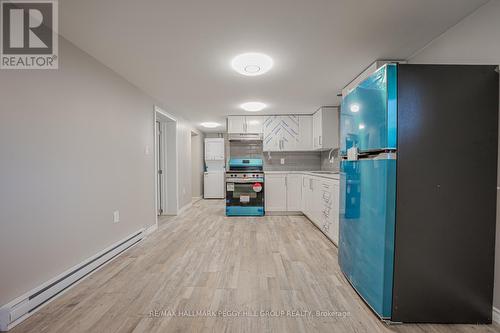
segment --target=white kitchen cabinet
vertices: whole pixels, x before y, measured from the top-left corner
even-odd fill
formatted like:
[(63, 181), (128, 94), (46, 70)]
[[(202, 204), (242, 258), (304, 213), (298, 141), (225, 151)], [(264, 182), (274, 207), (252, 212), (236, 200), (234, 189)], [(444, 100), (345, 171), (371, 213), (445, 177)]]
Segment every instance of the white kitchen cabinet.
[(327, 233), (327, 235), (337, 246), (339, 242), (339, 182), (334, 180), (332, 190), (332, 206), (330, 218), (330, 227)]
[(301, 203), (301, 210), (303, 214), (307, 215), (308, 207), (309, 186), (309, 180), (310, 176), (304, 175), (302, 177), (302, 187), (301, 192), (302, 196)]
[(227, 132), (230, 134), (263, 134), (263, 124), (266, 117), (260, 116), (228, 116), (227, 121)]
[(313, 149), (318, 150), (325, 150), (339, 147), (339, 112), (338, 108), (334, 107), (323, 107), (316, 111), (313, 115), (313, 128), (312, 132), (313, 140)]
[(339, 180), (332, 179), (328, 179), (321, 177), (304, 175), (302, 182), (302, 191), (301, 210), (317, 227), (323, 231), (325, 235), (338, 245), (339, 225)]
[(227, 132), (230, 134), (234, 134), (245, 133), (246, 121), (245, 116), (229, 116), (227, 119)]
[(285, 212), (287, 210), (286, 205), (286, 174), (265, 174), (265, 198), (265, 210), (270, 212), (275, 211)]
[(286, 192), (287, 212), (301, 212), (302, 188), (302, 175), (298, 174), (286, 174)]
[(290, 173), (280, 173), (274, 174), (265, 174), (265, 209), (269, 212), (301, 212), (302, 190), (302, 175)]
[(246, 133), (257, 134), (262, 134), (263, 132), (263, 124), (265, 120), (265, 116), (247, 116), (245, 117), (246, 125)]
[(264, 123), (263, 151), (295, 151), (312, 150), (312, 116), (306, 115), (302, 116), (296, 115), (286, 115), (282, 116), (274, 115), (269, 117), (268, 115)]
[(313, 117), (310, 115), (298, 115), (299, 123), (299, 135), (298, 140), (296, 146), (296, 150), (301, 151), (309, 151), (313, 149)]

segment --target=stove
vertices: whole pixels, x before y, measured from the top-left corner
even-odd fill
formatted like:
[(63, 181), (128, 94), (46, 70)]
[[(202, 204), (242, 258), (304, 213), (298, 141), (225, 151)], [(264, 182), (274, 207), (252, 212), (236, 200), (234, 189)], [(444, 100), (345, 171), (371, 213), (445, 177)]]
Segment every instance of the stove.
[(264, 176), (262, 159), (230, 159), (229, 164), (229, 171), (226, 172), (226, 216), (264, 216)]

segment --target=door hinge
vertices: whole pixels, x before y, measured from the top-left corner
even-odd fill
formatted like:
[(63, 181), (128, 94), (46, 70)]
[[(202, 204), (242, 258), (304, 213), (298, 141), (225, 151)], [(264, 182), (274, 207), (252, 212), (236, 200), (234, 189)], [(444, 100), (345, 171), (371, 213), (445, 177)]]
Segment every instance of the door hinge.
[(158, 174), (161, 174), (159, 175), (163, 174), (163, 170), (158, 170)]

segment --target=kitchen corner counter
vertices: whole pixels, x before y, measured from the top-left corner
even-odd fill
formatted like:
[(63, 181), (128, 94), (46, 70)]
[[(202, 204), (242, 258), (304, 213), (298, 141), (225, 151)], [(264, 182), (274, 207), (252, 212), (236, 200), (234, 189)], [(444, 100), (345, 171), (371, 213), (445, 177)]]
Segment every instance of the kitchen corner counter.
[(312, 176), (330, 179), (339, 180), (340, 178), (339, 173), (322, 173), (325, 171), (317, 171), (319, 172), (311, 171), (268, 171), (264, 170), (264, 174), (299, 174)]

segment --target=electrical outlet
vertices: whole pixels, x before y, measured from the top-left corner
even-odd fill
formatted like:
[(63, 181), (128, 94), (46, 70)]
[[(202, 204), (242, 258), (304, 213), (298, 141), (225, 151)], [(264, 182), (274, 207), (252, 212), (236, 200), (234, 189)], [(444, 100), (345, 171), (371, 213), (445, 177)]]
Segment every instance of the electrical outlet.
[(280, 164), (283, 165), (285, 164), (285, 158), (281, 158), (280, 160)]
[(120, 215), (118, 210), (117, 210), (113, 212), (113, 223), (118, 223), (120, 220)]

